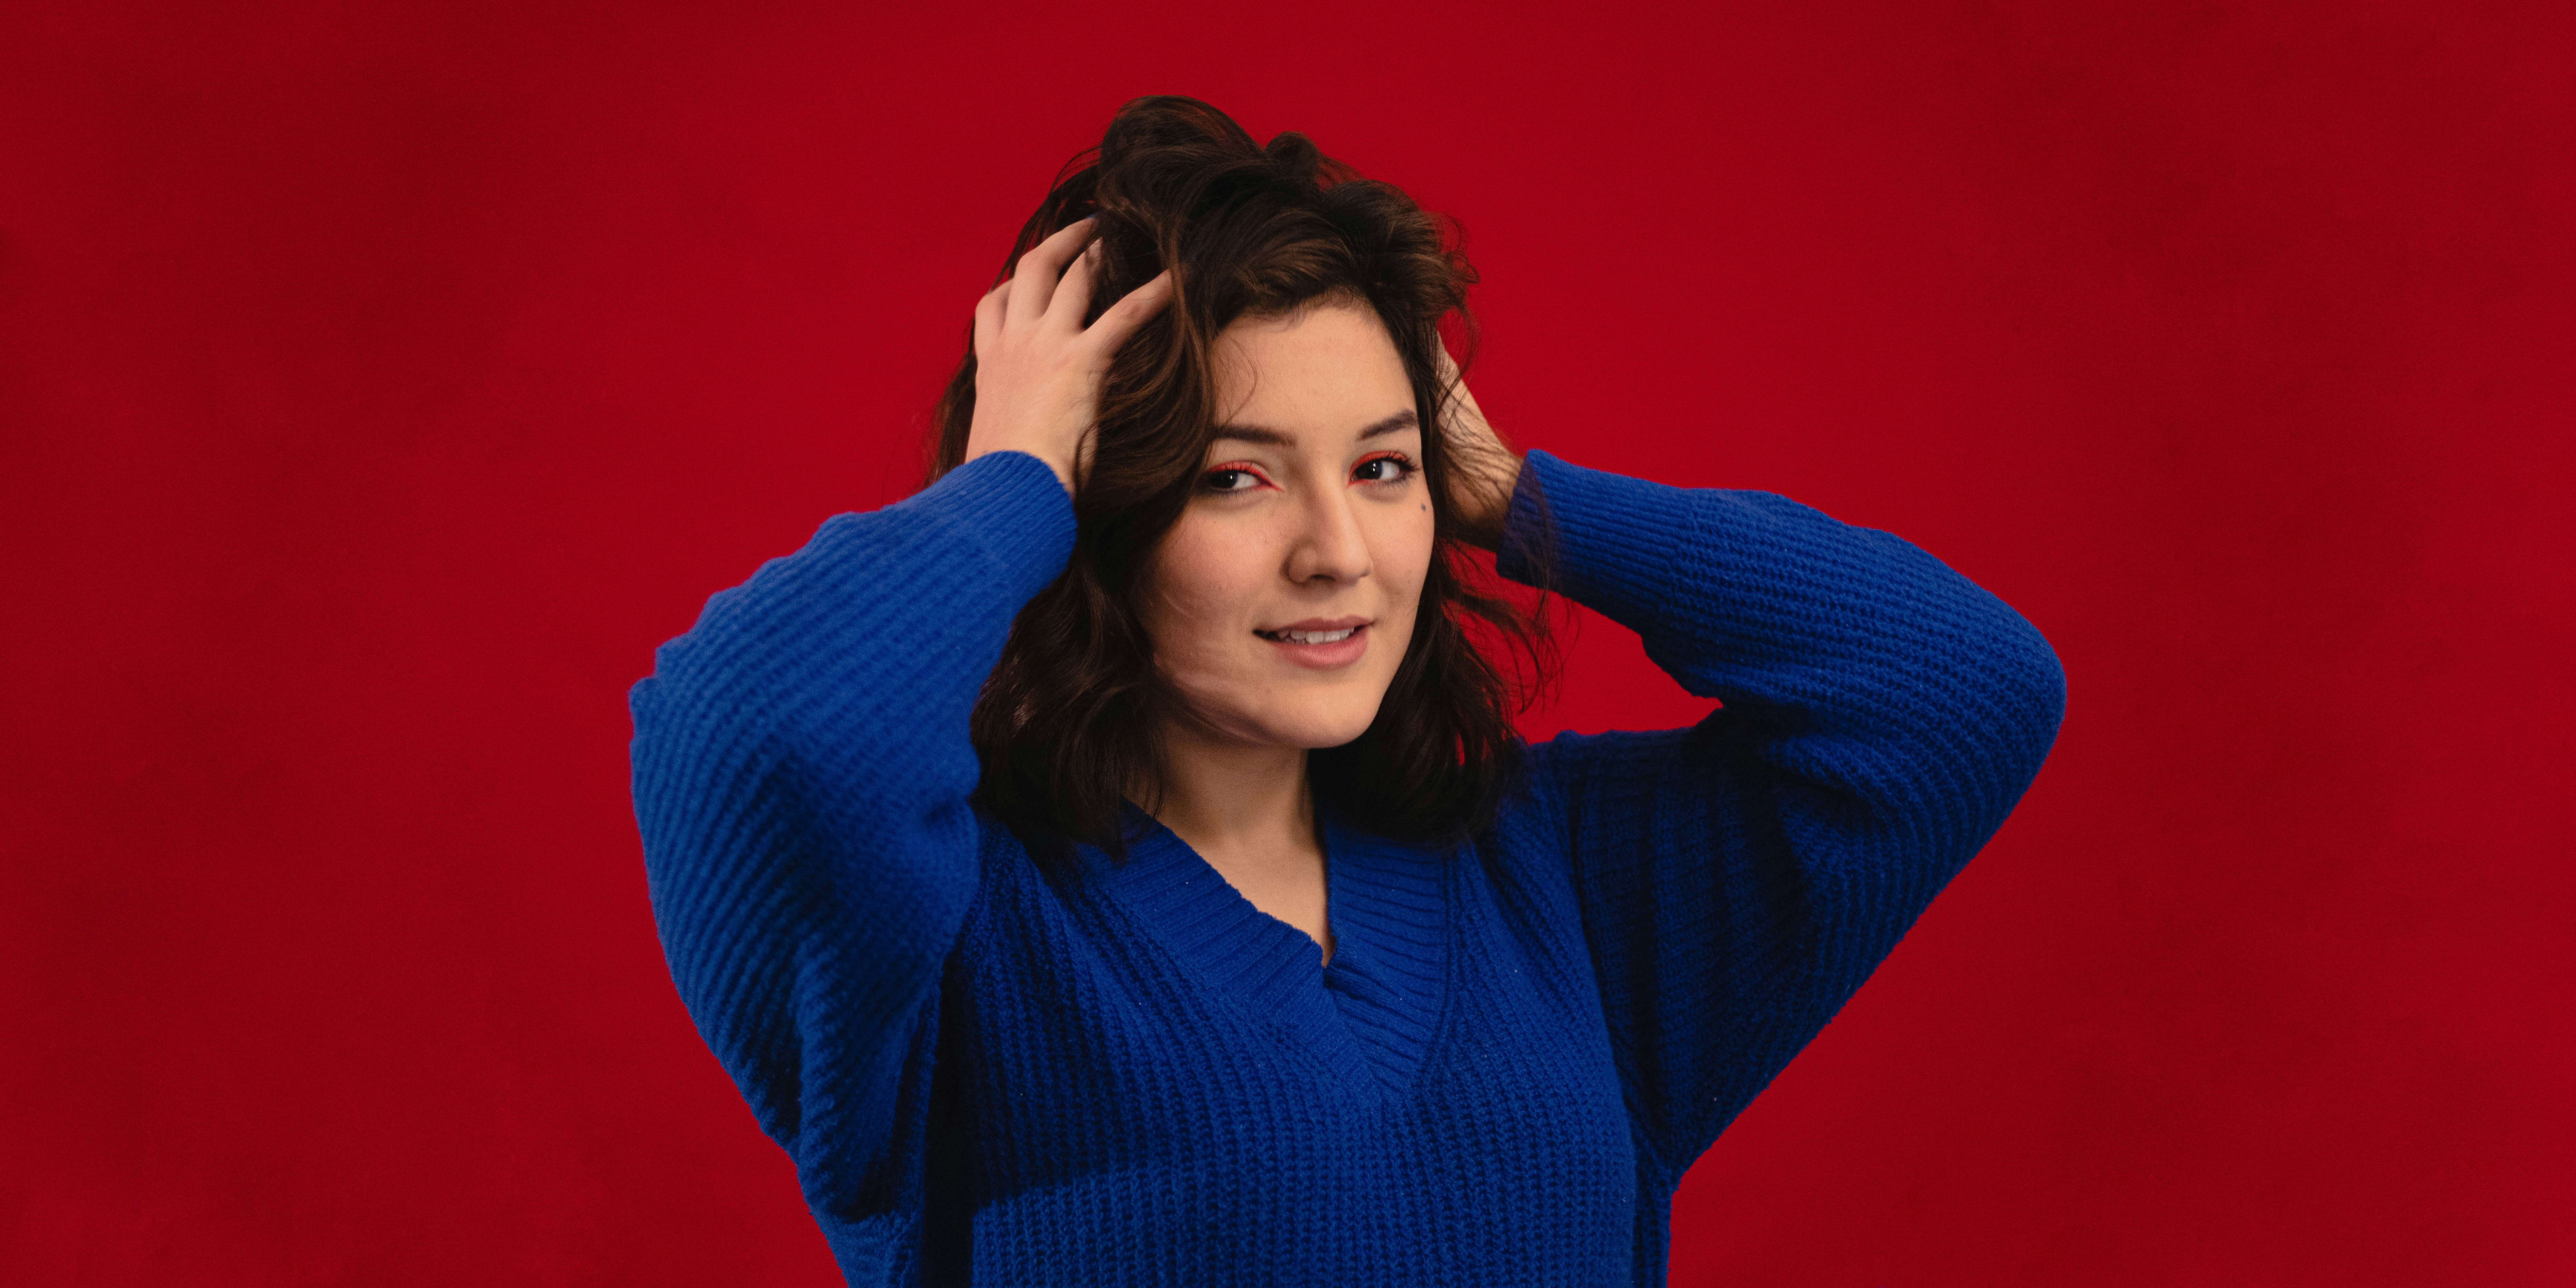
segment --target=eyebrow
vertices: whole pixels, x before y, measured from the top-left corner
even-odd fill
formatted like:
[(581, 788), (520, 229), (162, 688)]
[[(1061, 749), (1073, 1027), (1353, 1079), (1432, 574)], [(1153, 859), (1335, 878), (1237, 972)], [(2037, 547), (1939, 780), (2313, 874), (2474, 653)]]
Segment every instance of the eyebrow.
[[(1228, 439), (1281, 447), (1295, 446), (1293, 435), (1255, 425), (1221, 424), (1214, 431), (1211, 439)], [(1415, 410), (1408, 409), (1390, 415), (1362, 429), (1356, 437), (1362, 440), (1420, 427)]]

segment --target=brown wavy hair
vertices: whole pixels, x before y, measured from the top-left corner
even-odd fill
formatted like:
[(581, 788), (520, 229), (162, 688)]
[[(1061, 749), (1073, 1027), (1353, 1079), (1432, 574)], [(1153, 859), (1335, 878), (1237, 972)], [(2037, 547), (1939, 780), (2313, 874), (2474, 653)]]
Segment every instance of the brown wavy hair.
[[(1149, 553), (1180, 517), (1201, 471), (1218, 412), (1211, 358), (1218, 335), (1239, 317), (1287, 315), (1332, 297), (1362, 301), (1375, 311), (1401, 356), (1423, 426), (1439, 427), (1454, 391), (1440, 379), (1441, 325), (1452, 322), (1471, 362), (1476, 330), (1465, 296), (1474, 280), (1455, 222), (1426, 212), (1396, 186), (1363, 178), (1293, 131), (1262, 145), (1222, 112), (1193, 98), (1136, 98), (1117, 111), (1100, 145), (1070, 160), (1019, 235), (994, 284), (1008, 277), (1020, 256), (1069, 223), (1096, 215), (1102, 252), (1086, 324), (1167, 266), (1175, 278), (1170, 304), (1123, 343), (1105, 380), (1092, 456), (1073, 502), (1078, 534), (1067, 570), (1022, 610), (970, 720), (983, 771), (975, 799), (1044, 857), (1077, 840), (1123, 856), (1125, 788), (1164, 781), (1156, 729), (1179, 700), (1158, 673), (1132, 595)], [(1521, 765), (1523, 747), (1511, 719), (1553, 674), (1557, 655), (1545, 626), (1545, 598), (1513, 595), (1468, 557), (1458, 518), (1463, 446), (1426, 431), (1422, 462), (1435, 516), (1435, 545), (1408, 649), (1370, 727), (1351, 744), (1309, 752), (1316, 804), (1378, 834), (1430, 844), (1464, 839), (1486, 826)], [(966, 456), (977, 369), (969, 327), (967, 351), (935, 411), (928, 476), (934, 481)]]

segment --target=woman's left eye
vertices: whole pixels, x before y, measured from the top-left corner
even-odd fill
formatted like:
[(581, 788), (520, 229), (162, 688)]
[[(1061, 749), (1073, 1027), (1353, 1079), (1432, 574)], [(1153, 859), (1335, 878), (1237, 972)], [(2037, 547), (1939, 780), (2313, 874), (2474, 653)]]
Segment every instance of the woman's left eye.
[(1369, 482), (1398, 482), (1410, 477), (1417, 467), (1402, 454), (1391, 452), (1363, 459), (1355, 468), (1353, 476), (1356, 481)]

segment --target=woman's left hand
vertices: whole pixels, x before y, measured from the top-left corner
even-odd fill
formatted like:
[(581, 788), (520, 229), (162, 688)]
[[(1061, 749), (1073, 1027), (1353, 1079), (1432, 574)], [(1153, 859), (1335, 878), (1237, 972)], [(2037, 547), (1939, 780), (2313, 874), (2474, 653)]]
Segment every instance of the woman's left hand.
[(1461, 529), (1471, 542), (1488, 550), (1497, 548), (1502, 538), (1506, 511), (1517, 483), (1522, 457), (1492, 429), (1443, 344), (1437, 347), (1440, 385), (1453, 392), (1444, 410), (1443, 443), (1448, 458), (1450, 503), (1455, 507)]

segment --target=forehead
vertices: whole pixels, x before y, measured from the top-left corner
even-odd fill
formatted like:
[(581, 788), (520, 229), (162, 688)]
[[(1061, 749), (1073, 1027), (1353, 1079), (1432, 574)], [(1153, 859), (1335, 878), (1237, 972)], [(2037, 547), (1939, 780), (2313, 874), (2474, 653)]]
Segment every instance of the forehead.
[(1393, 341), (1373, 309), (1362, 303), (1327, 298), (1290, 315), (1240, 318), (1218, 336), (1213, 357), (1220, 422), (1255, 423), (1282, 430), (1338, 430), (1350, 432), (1413, 406), (1412, 391)]

